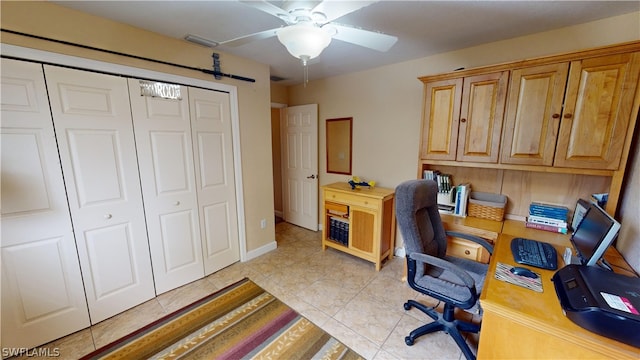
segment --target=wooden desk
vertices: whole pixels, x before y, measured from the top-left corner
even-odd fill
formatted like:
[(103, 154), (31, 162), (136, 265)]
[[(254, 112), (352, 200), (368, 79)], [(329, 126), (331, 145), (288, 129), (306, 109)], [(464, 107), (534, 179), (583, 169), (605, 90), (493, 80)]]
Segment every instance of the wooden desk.
[[(640, 349), (593, 333), (571, 322), (563, 313), (551, 279), (555, 271), (534, 268), (541, 275), (543, 286), (543, 293), (538, 293), (494, 278), (497, 262), (515, 265), (510, 248), (510, 240), (515, 237), (526, 237), (551, 243), (560, 255), (569, 244), (569, 236), (525, 228), (522, 222), (506, 220), (503, 228), (503, 232), (497, 240), (480, 301), (484, 310), (477, 359), (519, 359), (524, 358), (547, 359), (585, 359), (598, 358), (621, 359), (640, 359)], [(614, 248), (604, 256), (613, 265), (616, 272), (622, 272), (629, 267)], [(559, 267), (563, 263), (559, 257)]]

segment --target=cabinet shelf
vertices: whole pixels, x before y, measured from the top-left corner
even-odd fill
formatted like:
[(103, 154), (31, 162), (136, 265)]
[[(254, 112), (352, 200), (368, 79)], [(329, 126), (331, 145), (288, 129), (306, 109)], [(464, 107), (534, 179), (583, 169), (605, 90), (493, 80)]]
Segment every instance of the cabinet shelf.
[[(523, 171), (538, 172), (565, 174), (574, 174), (611, 177), (615, 174), (615, 170), (585, 169), (567, 168), (527, 165), (518, 165), (495, 163), (486, 163), (464, 162), (441, 160), (428, 160), (422, 159), (420, 162), (421, 166), (421, 170), (423, 170), (430, 165), (443, 166), (449, 166), (475, 168), (497, 169)], [(422, 177), (421, 172), (418, 177)]]

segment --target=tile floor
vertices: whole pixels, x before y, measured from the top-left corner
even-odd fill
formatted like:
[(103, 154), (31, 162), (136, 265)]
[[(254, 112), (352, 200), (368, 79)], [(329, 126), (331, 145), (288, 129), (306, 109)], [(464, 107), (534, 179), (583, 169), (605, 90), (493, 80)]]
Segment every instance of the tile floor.
[[(406, 312), (402, 306), (407, 299), (415, 299), (434, 306), (433, 299), (420, 295), (408, 287), (402, 280), (404, 268), (404, 258), (395, 258), (386, 262), (378, 273), (373, 264), (333, 249), (322, 251), (320, 242), (321, 232), (314, 232), (282, 222), (276, 224), (277, 249), (269, 253), (247, 262), (235, 264), (209, 276), (171, 291), (93, 326), (43, 346), (57, 349), (62, 359), (76, 359), (138, 328), (244, 277), (249, 278), (332, 335), (368, 359), (463, 359), (461, 352), (449, 335), (441, 332), (430, 334), (418, 339), (412, 347), (405, 345), (404, 338), (411, 330), (432, 319), (415, 309)], [(468, 335), (468, 341), (476, 352), (477, 335)], [(479, 320), (465, 312), (460, 312), (457, 317), (475, 321)]]

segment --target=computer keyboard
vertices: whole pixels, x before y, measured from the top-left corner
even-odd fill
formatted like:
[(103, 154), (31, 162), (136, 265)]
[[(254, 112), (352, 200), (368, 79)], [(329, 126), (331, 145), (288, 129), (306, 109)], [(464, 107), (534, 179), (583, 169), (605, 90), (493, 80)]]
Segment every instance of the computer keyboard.
[(550, 244), (534, 240), (522, 238), (514, 238), (511, 242), (511, 249), (515, 262), (540, 268), (545, 269), (553, 270), (557, 269), (557, 252)]

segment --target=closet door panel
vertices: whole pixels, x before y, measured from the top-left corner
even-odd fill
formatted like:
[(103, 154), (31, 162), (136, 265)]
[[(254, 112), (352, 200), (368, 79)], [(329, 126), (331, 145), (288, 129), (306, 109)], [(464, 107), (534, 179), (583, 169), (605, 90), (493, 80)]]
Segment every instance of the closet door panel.
[(113, 76), (50, 66), (45, 67), (55, 128), (59, 138), (60, 152), (83, 274), (92, 323), (96, 323), (154, 297), (154, 289), (135, 148), (127, 85), (125, 79)]
[(34, 347), (89, 326), (89, 317), (67, 202), (41, 64), (2, 59), (1, 92), (2, 96), (0, 137), (2, 202), (1, 212), (2, 316), (2, 348)]
[(229, 94), (195, 88), (189, 88), (189, 94), (196, 169), (196, 178), (198, 199), (201, 222), (201, 232), (203, 236), (203, 247), (205, 267), (205, 274), (210, 274), (236, 262), (239, 261), (239, 242), (237, 216), (237, 206), (235, 194), (235, 182), (233, 162), (232, 133), (230, 111), (230, 101)]
[(204, 276), (195, 176), (187, 87), (169, 84), (155, 83), (158, 87), (171, 88), (174, 94), (180, 94), (179, 98), (166, 98), (158, 96), (142, 96), (149, 82), (130, 79), (129, 84), (137, 147), (152, 261), (157, 295), (200, 278)]

